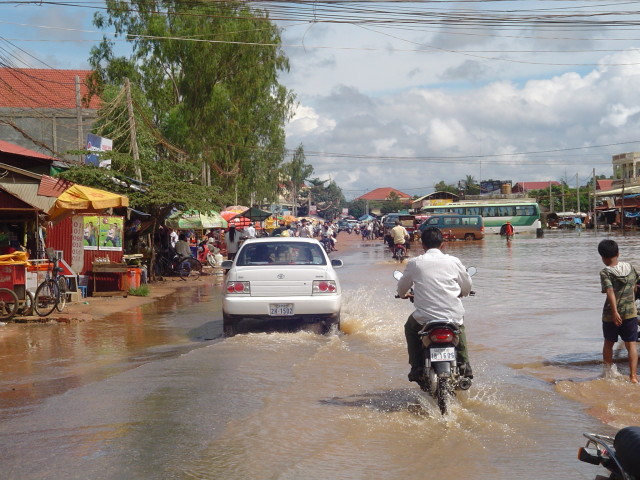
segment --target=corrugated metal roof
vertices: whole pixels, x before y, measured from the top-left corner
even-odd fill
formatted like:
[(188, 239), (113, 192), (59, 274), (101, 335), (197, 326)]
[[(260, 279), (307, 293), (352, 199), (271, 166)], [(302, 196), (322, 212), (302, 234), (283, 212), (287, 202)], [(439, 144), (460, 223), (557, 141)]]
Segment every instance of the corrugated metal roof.
[(0, 211), (6, 212), (7, 211), (11, 211), (15, 212), (20, 211), (37, 211), (38, 208), (26, 202), (21, 198), (5, 189), (0, 184)]
[(38, 194), (42, 196), (53, 197), (57, 198), (61, 194), (68, 188), (74, 184), (74, 182), (64, 180), (60, 178), (56, 178), (46, 175), (42, 175), (38, 192)]
[[(5, 153), (31, 157), (53, 161), (57, 159), (56, 158), (42, 154), (38, 152), (22, 147), (6, 141), (0, 140), (0, 152)], [(1, 97), (1, 91), (0, 93), (0, 99)]]
[(38, 195), (39, 183), (0, 183), (3, 188), (10, 193), (16, 196), (25, 202), (47, 212), (53, 205), (58, 198)]
[[(598, 197), (605, 196), (613, 196), (622, 195), (624, 189), (620, 188), (610, 190), (602, 191), (598, 191), (594, 194)], [(640, 186), (635, 186), (633, 187), (626, 187), (624, 191), (625, 197), (628, 193), (628, 195), (640, 193)]]

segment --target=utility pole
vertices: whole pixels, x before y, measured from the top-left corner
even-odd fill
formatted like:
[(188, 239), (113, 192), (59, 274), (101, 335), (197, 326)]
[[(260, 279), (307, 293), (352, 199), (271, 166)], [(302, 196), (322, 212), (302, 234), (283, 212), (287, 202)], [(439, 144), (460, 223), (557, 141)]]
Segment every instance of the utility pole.
[(576, 174), (576, 181), (577, 199), (577, 212), (579, 215), (580, 211), (580, 198), (579, 181), (579, 177), (577, 172)]
[(597, 214), (596, 207), (597, 203), (596, 192), (597, 188), (596, 187), (596, 182), (597, 184), (596, 177), (595, 168), (593, 168), (593, 199), (594, 197), (593, 206), (593, 215), (594, 229), (597, 234)]
[(622, 191), (621, 196), (620, 220), (620, 222), (623, 236), (625, 232), (624, 229), (625, 220), (624, 222), (624, 208), (625, 188), (625, 178), (623, 177)]
[(554, 212), (554, 206), (553, 202), (552, 189), (551, 180), (549, 180), (549, 198), (550, 212)]
[(130, 137), (131, 147), (136, 179), (138, 182), (142, 182), (141, 170), (139, 166), (139, 154), (137, 142), (135, 118), (134, 115), (132, 100), (130, 82), (126, 76), (124, 80), (125, 84), (127, 106), (129, 119)]
[[(80, 79), (77, 74), (75, 78), (76, 110), (77, 120), (78, 150), (85, 150), (86, 147), (83, 133), (82, 112), (81, 96), (80, 83)], [(84, 163), (81, 155), (80, 154), (78, 160), (80, 164)]]

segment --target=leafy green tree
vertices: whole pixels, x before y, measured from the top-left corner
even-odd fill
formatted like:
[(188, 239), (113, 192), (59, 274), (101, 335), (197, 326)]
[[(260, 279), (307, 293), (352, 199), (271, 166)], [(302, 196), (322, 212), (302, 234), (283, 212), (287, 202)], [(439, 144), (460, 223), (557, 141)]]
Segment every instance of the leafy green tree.
[(389, 194), (386, 201), (382, 202), (380, 206), (380, 210), (382, 214), (397, 212), (405, 208), (404, 204), (401, 202), (399, 197), (396, 192), (391, 191)]
[(97, 27), (113, 29), (117, 36), (125, 37), (132, 47), (132, 53), (128, 58), (115, 56), (114, 49), (115, 42), (106, 38), (92, 49), (90, 62), (95, 72), (93, 87), (98, 93), (103, 84), (119, 85), (125, 76), (140, 87), (152, 115), (150, 119), (170, 142), (189, 154), (189, 162), (206, 164), (213, 177), (203, 180), (227, 191), (233, 191), (246, 201), (253, 195), (275, 199), (278, 187), (278, 176), (273, 174), (281, 164), (285, 154), (284, 124), (291, 116), (294, 96), (278, 82), (278, 73), (289, 69), (288, 60), (281, 50), (280, 32), (264, 12), (238, 1), (218, 2), (166, 0), (106, 0), (106, 12), (95, 14), (94, 22)]
[(112, 161), (112, 169), (99, 168), (91, 165), (75, 166), (57, 175), (58, 176), (77, 183), (118, 193), (129, 197), (130, 207), (149, 213), (162, 222), (173, 209), (181, 210), (218, 211), (226, 204), (231, 204), (231, 199), (220, 194), (217, 188), (202, 186), (198, 180), (199, 167), (194, 164), (173, 162), (168, 160), (157, 161), (142, 159), (137, 163), (145, 173), (143, 185), (134, 181), (127, 172), (133, 170), (133, 161), (128, 154), (121, 154), (114, 151), (111, 155)]
[(318, 178), (314, 178), (308, 181), (310, 182), (309, 192), (312, 197), (312, 203), (316, 205), (318, 216), (327, 219), (334, 219), (340, 215), (342, 207), (346, 202), (345, 198), (339, 186), (332, 180), (321, 180)]
[(441, 181), (434, 185), (435, 192), (436, 191), (440, 191), (452, 193), (458, 195), (459, 193), (458, 187), (454, 185), (446, 184), (442, 179)]
[[(139, 156), (138, 162), (134, 162), (132, 154), (129, 118), (123, 89), (113, 86), (105, 86), (102, 96), (103, 104), (98, 113), (98, 119), (94, 127), (95, 133), (113, 140), (113, 151), (109, 153), (111, 169), (99, 168), (89, 165), (75, 166), (59, 174), (60, 177), (85, 185), (122, 194), (129, 198), (131, 207), (150, 213), (161, 222), (172, 209), (185, 210), (218, 210), (226, 204), (231, 203), (231, 199), (222, 195), (219, 187), (204, 187), (199, 180), (200, 170), (198, 164), (179, 161), (165, 145), (159, 145), (153, 129), (146, 121), (151, 113), (144, 108), (145, 102), (139, 89), (132, 87), (132, 98), (138, 107), (134, 111), (134, 118)], [(137, 166), (143, 173), (141, 184), (133, 180)], [(158, 151), (165, 149), (165, 156), (159, 156)]]
[(357, 218), (358, 218), (368, 213), (366, 210), (366, 200), (359, 199), (346, 203), (349, 210), (349, 214)]
[(306, 159), (302, 143), (297, 148), (290, 163), (289, 162), (282, 165), (282, 172), (288, 189), (291, 193), (294, 217), (296, 214), (297, 216), (299, 200), (299, 192), (305, 185), (305, 181), (309, 176), (313, 174), (313, 166), (304, 163)]
[(477, 183), (475, 179), (472, 175), (467, 175), (465, 180), (464, 181), (465, 187), (463, 192), (467, 195), (476, 195), (480, 194), (480, 187)]

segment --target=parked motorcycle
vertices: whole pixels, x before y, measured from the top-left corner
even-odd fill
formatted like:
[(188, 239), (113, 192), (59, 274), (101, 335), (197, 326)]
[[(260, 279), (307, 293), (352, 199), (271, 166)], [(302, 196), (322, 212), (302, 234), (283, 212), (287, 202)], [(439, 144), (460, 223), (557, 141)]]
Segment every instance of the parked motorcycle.
[(606, 468), (610, 473), (609, 479), (634, 480), (640, 479), (640, 427), (630, 426), (619, 430), (613, 438), (608, 436), (590, 433), (582, 434), (587, 440), (586, 446), (579, 448), (578, 459), (583, 462), (595, 465), (600, 465)]
[[(444, 319), (428, 322), (418, 334), (422, 337), (424, 365), (422, 378), (417, 382), (421, 389), (429, 394), (435, 399), (442, 414), (447, 414), (451, 397), (456, 397), (456, 390), (468, 390), (472, 384), (471, 379), (464, 376), (464, 372), (460, 371), (457, 361), (456, 348), (459, 342), (459, 327), (452, 321)], [(394, 271), (394, 278), (399, 281), (403, 274), (399, 271)], [(469, 267), (467, 271), (472, 277), (477, 271), (475, 267)], [(413, 302), (413, 290), (410, 290), (408, 298)], [(474, 295), (473, 290), (469, 295)]]

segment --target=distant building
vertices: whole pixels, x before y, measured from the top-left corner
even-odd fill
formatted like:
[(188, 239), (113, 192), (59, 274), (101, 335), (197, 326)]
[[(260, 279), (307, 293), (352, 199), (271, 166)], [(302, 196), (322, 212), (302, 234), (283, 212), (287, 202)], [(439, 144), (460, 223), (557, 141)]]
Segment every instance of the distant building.
[(622, 186), (623, 181), (625, 185), (636, 185), (640, 184), (640, 152), (631, 152), (614, 155), (612, 157), (612, 163), (614, 180), (612, 185), (613, 187)]
[(610, 179), (599, 179), (597, 180), (596, 181), (596, 190), (603, 191), (610, 190), (613, 186), (613, 184), (614, 180)]
[(412, 201), (412, 209), (416, 211), (420, 211), (424, 207), (432, 205), (443, 205), (454, 202), (458, 201), (459, 197), (458, 195), (449, 192), (443, 191), (436, 191)]
[(405, 193), (393, 188), (389, 187), (385, 187), (381, 188), (378, 188), (367, 193), (355, 199), (356, 200), (382, 201), (386, 201), (391, 199), (393, 192), (400, 201), (404, 203), (408, 203), (412, 198), (411, 196)]
[(91, 71), (83, 70), (27, 69), (0, 68), (0, 139), (45, 155), (68, 160), (78, 160), (78, 155), (67, 155), (67, 151), (84, 149), (87, 135), (90, 131), (96, 119), (100, 101), (96, 96), (86, 105), (82, 102), (88, 92), (85, 82)]
[[(396, 189), (389, 187), (382, 187), (371, 191), (355, 199), (356, 200), (363, 200), (367, 202), (367, 207), (368, 213), (380, 214), (382, 202), (389, 201), (395, 196), (404, 206), (407, 210), (411, 208), (412, 197), (409, 195)], [(370, 205), (369, 202), (375, 202), (377, 205)]]
[(541, 181), (537, 182), (519, 182), (514, 185), (512, 189), (512, 193), (525, 193), (532, 190), (547, 189), (551, 186), (560, 186), (560, 183), (556, 181)]

